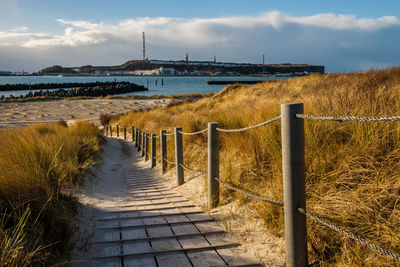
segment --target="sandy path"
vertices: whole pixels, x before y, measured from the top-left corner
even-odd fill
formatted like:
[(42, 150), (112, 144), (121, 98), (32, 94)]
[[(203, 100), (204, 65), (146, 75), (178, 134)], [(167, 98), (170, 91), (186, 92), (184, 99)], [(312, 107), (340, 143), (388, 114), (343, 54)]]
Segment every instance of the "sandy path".
[(82, 119), (83, 120), (98, 121), (100, 113), (108, 113), (113, 115), (127, 112), (133, 110), (147, 107), (164, 106), (170, 102), (170, 99), (142, 99), (118, 98), (114, 99), (100, 98), (94, 98), (92, 99), (73, 99), (51, 100), (43, 100), (19, 102), (0, 102), (0, 127), (5, 127), (25, 125), (33, 123), (54, 122), (62, 119), (69, 122)]
[[(132, 144), (107, 137), (108, 141), (104, 148), (104, 158), (102, 163), (96, 171), (96, 179), (86, 182), (83, 190), (77, 194), (83, 206), (81, 220), (78, 224), (80, 228), (78, 236), (79, 240), (73, 253), (71, 266), (217, 266), (247, 264), (260, 263), (253, 256), (246, 252), (247, 247), (242, 246), (229, 235), (224, 232), (223, 227), (217, 224), (212, 217), (204, 213), (172, 188), (170, 181), (162, 181), (159, 168), (150, 169), (150, 161), (146, 162), (136, 153)], [(138, 253), (146, 253), (143, 255), (135, 255)], [(121, 254), (130, 256), (120, 257)]]

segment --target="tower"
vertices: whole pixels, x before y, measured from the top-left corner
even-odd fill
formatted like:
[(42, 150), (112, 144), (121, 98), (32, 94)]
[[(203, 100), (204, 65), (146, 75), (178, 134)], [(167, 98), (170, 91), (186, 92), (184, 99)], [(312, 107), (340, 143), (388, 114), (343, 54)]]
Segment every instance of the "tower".
[(143, 32), (143, 61), (147, 60), (146, 59), (145, 46), (145, 32)]

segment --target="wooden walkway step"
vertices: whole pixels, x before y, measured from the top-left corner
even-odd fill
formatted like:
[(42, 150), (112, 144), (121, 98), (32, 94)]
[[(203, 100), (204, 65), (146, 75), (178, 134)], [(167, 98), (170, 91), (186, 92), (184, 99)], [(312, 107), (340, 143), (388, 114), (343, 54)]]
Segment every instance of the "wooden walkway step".
[(136, 153), (131, 145), (122, 141), (110, 140), (114, 145), (124, 146), (124, 160), (130, 164), (121, 164), (126, 167), (122, 178), (125, 197), (114, 201), (105, 199), (102, 211), (98, 212), (94, 237), (95, 250), (87, 266), (148, 266), (152, 267), (175, 266), (262, 266), (244, 250), (240, 248), (240, 244), (231, 240), (225, 231), (216, 223), (214, 219), (175, 191), (162, 181), (157, 179), (157, 175), (154, 170), (143, 164), (143, 159)]

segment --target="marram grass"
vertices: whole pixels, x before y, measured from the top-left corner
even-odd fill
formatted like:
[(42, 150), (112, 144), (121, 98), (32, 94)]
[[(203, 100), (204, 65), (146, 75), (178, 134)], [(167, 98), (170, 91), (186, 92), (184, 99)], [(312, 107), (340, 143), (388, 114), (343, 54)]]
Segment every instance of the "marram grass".
[(101, 151), (102, 138), (99, 130), (93, 124), (85, 122), (80, 122), (70, 127), (55, 124), (51, 125), (35, 125), (23, 128), (0, 130), (0, 137), (0, 266), (20, 266), (45, 265), (58, 262), (70, 248), (69, 238), (71, 237), (73, 230), (70, 223), (71, 216), (75, 213), (77, 206), (76, 200), (64, 190), (79, 185), (84, 173)]
[[(305, 121), (307, 209), (368, 240), (387, 249), (400, 253), (400, 176), (400, 122), (347, 122)], [(383, 70), (373, 70), (363, 73), (315, 75), (294, 79), (260, 83), (253, 86), (230, 85), (214, 96), (194, 102), (149, 111), (133, 112), (114, 118), (112, 124), (134, 126), (150, 133), (159, 133), (160, 129), (171, 129), (176, 126), (182, 126), (184, 132), (193, 132), (206, 128), (208, 122), (219, 122), (222, 128), (238, 128), (256, 124), (279, 115), (281, 102), (304, 102), (306, 114), (327, 115), (375, 116), (400, 115), (400, 67)], [(235, 186), (266, 197), (282, 199), (281, 140), (280, 121), (270, 125), (241, 133), (220, 133), (220, 177)], [(321, 225), (308, 218), (309, 263), (340, 266), (392, 266), (398, 263)], [(222, 204), (238, 199), (256, 211), (259, 217), (264, 219), (266, 228), (277, 235), (283, 235), (283, 211), (281, 207), (244, 197), (221, 186)], [(207, 143), (206, 135), (184, 136), (184, 163), (192, 168), (207, 171)], [(168, 140), (169, 160), (173, 158), (173, 138)]]

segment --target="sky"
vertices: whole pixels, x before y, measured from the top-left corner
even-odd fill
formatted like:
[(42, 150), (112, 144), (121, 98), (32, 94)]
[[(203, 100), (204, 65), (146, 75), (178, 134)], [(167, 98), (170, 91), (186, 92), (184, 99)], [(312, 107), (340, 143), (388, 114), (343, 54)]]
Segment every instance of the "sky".
[(181, 60), (187, 52), (190, 60), (213, 60), (215, 54), (217, 61), (262, 63), (262, 55), (265, 54), (265, 63), (305, 63), (325, 66), (327, 72), (352, 72), (400, 65), (400, 1), (396, 0), (307, 0), (303, 1), (237, 0), (184, 0), (142, 0), (107, 0), (56, 0), (0, 0), (0, 71), (36, 71), (51, 65), (73, 66), (92, 65), (119, 65), (130, 59), (142, 59), (142, 32), (146, 33), (146, 56), (150, 59)]

